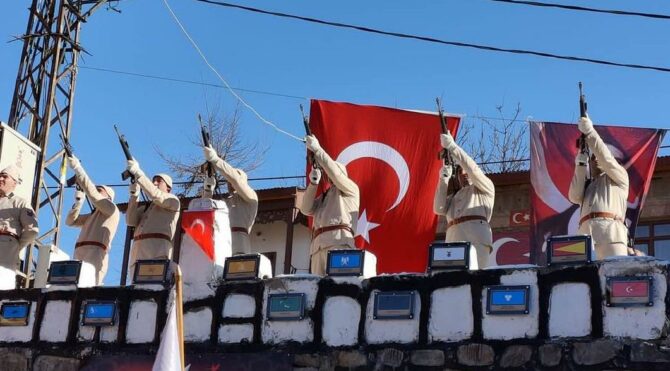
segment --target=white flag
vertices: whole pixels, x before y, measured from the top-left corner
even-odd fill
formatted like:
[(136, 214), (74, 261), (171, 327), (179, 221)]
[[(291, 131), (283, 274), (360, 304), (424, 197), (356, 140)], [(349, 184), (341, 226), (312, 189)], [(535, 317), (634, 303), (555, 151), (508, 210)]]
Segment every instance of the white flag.
[(180, 352), (180, 337), (178, 333), (176, 300), (175, 295), (171, 295), (170, 307), (166, 324), (162, 332), (160, 345), (153, 365), (152, 371), (181, 371), (182, 362)]

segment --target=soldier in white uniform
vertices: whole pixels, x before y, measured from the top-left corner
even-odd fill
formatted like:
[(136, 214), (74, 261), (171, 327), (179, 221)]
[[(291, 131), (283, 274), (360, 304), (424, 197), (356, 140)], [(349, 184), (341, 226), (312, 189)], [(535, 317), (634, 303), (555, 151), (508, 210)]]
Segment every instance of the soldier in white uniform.
[[(108, 257), (112, 241), (117, 230), (119, 219), (119, 210), (113, 201), (115, 193), (111, 187), (100, 185), (96, 186), (87, 175), (77, 158), (68, 156), (68, 164), (74, 170), (77, 183), (82, 190), (77, 190), (73, 207), (68, 213), (66, 219), (66, 225), (80, 227), (81, 231), (75, 245), (74, 258), (78, 260), (92, 264), (96, 271), (96, 281), (98, 285), (102, 284), (108, 268)], [(81, 210), (86, 196), (90, 199), (94, 208), (91, 213), (82, 215)]]
[[(128, 171), (135, 177), (135, 183), (131, 184), (129, 191), (130, 197), (126, 214), (126, 224), (135, 228), (129, 264), (129, 272), (133, 272), (135, 260), (158, 259), (171, 259), (173, 244), (173, 239), (177, 224), (180, 208), (180, 200), (174, 195), (170, 193), (172, 188), (172, 178), (166, 174), (157, 174), (150, 181), (139, 167), (138, 163), (134, 160), (128, 160)], [(140, 207), (138, 203), (139, 190), (140, 186), (150, 200), (150, 204), (146, 207)]]
[[(628, 229), (624, 223), (627, 207), (627, 199), (629, 191), (629, 179), (626, 169), (618, 163), (604, 142), (595, 130), (592, 121), (588, 117), (579, 119), (578, 128), (585, 136), (587, 144), (593, 154), (589, 159), (588, 154), (580, 152), (577, 156), (574, 175), (570, 185), (569, 194), (570, 201), (581, 206), (578, 233), (591, 235), (595, 250), (597, 259), (602, 259), (609, 256), (627, 255)], [(591, 178), (588, 186), (586, 179), (588, 162)]]
[(495, 194), (495, 188), (493, 183), (482, 171), (473, 159), (461, 148), (457, 145), (450, 134), (441, 134), (441, 144), (448, 151), (458, 170), (456, 183), (458, 190), (454, 193), (448, 194), (449, 181), (452, 177), (452, 167), (445, 165), (441, 172), (434, 198), (434, 212), (439, 215), (445, 215), (447, 220), (446, 242), (469, 241), (474, 248), (470, 252), (471, 269), (484, 268), (489, 265), (489, 256), (492, 251), (492, 232), (489, 222), (492, 216)]
[(304, 215), (313, 216), (313, 225), (312, 240), (310, 245), (311, 267), (311, 274), (326, 275), (327, 254), (329, 250), (341, 248), (355, 248), (354, 239), (354, 233), (358, 219), (359, 201), (360, 196), (358, 186), (348, 177), (345, 166), (333, 160), (321, 147), (316, 137), (310, 135), (306, 137), (307, 148), (313, 153), (316, 164), (325, 172), (324, 182), (330, 183), (330, 188), (316, 199), (317, 186), (321, 180), (321, 169), (313, 168), (310, 173), (310, 179), (301, 204), (299, 208)]
[(18, 269), (19, 257), (19, 251), (24, 247), (32, 244), (37, 236), (38, 232), (38, 226), (36, 216), (29, 202), (13, 193), (19, 181), (19, 170), (15, 165), (11, 165), (0, 171), (0, 248), (2, 252), (0, 255), (0, 265), (12, 271)]
[(247, 181), (247, 175), (240, 169), (235, 168), (219, 157), (214, 149), (208, 146), (203, 147), (205, 158), (216, 170), (222, 174), (229, 184), (229, 189), (230, 197), (225, 200), (229, 210), (229, 216), (232, 235), (232, 254), (247, 254), (251, 252), (251, 247), (249, 235), (255, 221), (258, 207), (258, 197), (256, 193), (249, 185)]

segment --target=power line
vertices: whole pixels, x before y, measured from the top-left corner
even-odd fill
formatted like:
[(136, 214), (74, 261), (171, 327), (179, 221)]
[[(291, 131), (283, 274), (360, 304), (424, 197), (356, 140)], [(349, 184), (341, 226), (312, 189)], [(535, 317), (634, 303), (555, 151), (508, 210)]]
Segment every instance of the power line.
[(496, 2), (508, 3), (518, 5), (524, 5), (540, 7), (558, 8), (563, 9), (579, 11), (583, 11), (608, 14), (641, 17), (659, 19), (670, 19), (670, 15), (636, 12), (616, 10), (591, 8), (579, 6), (539, 2), (533, 1), (511, 0), (489, 0)]
[[(180, 79), (162, 76), (152, 75), (140, 73), (130, 72), (112, 69), (81, 65), (80, 64), (79, 68), (97, 71), (143, 78), (167, 81), (187, 84), (198, 85), (220, 88), (227, 88), (223, 85), (209, 83), (199, 82), (191, 80)], [(231, 89), (242, 92), (267, 95), (303, 100), (306, 100), (310, 98), (266, 91), (260, 90), (255, 90), (243, 88), (231, 87)]]
[(650, 70), (662, 72), (670, 72), (670, 68), (666, 67), (626, 63), (617, 62), (600, 59), (556, 54), (552, 53), (520, 49), (514, 49), (485, 45), (446, 40), (429, 37), (381, 30), (369, 27), (322, 20), (315, 18), (301, 16), (285, 13), (271, 11), (218, 1), (206, 0), (194, 0), (199, 2), (226, 7), (239, 9), (256, 13), (286, 18), (335, 27), (351, 29), (364, 32), (400, 38), (418, 40), (432, 43), (483, 50), (495, 52), (499, 52), (523, 55), (530, 55), (539, 57), (571, 61), (585, 62), (595, 64), (645, 70)]

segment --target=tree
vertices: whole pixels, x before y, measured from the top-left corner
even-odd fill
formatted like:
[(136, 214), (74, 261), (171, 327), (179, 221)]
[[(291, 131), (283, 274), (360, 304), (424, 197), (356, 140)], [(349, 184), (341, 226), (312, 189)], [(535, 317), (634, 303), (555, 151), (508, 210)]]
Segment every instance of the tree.
[[(256, 142), (247, 142), (242, 139), (240, 131), (240, 110), (238, 105), (229, 116), (220, 116), (218, 108), (212, 109), (201, 115), (204, 125), (210, 134), (210, 141), (220, 157), (235, 167), (242, 169), (247, 173), (259, 167), (268, 148)], [(186, 179), (184, 183), (180, 184), (184, 196), (194, 195), (201, 190), (197, 185), (201, 184), (206, 175), (206, 169), (202, 153), (198, 150), (195, 155), (183, 156), (174, 156), (157, 149), (159, 155), (167, 165), (171, 172), (179, 179)], [(199, 132), (195, 130), (198, 124), (194, 123), (190, 142), (200, 149), (202, 146), (202, 140)], [(223, 177), (217, 174), (217, 189), (227, 183)]]
[[(470, 155), (480, 166), (485, 173), (501, 173), (518, 171), (528, 169), (529, 148), (528, 143), (528, 125), (523, 121), (518, 119), (522, 109), (519, 102), (510, 115), (504, 111), (504, 102), (496, 107), (499, 117), (484, 117), (478, 115), (472, 118), (482, 124), (476, 127), (472, 121), (465, 121), (459, 132), (459, 142), (467, 143)], [(470, 140), (471, 136), (476, 139)]]

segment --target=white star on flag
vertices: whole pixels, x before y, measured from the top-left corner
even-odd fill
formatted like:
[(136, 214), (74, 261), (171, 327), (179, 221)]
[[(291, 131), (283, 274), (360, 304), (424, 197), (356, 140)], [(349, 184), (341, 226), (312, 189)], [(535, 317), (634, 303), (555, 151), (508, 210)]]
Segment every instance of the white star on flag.
[(360, 235), (368, 243), (370, 243), (369, 237), (369, 233), (372, 229), (377, 228), (381, 224), (374, 223), (368, 220), (366, 210), (364, 210), (361, 214), (358, 221), (356, 231), (355, 237)]

